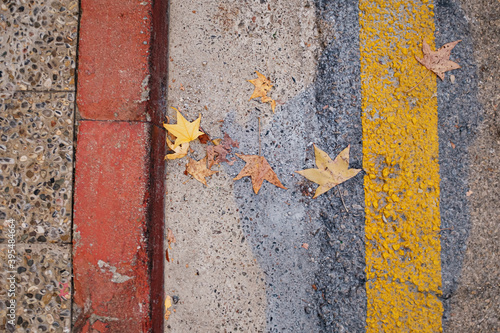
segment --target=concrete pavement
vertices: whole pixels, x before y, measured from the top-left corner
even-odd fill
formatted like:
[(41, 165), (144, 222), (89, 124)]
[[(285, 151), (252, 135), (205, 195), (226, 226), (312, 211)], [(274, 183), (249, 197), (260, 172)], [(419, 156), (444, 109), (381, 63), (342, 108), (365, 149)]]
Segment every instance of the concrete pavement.
[[(249, 181), (232, 181), (243, 165), (239, 161), (231, 166), (225, 164), (206, 186), (183, 176), (183, 160), (168, 162), (166, 226), (172, 230), (178, 239), (168, 254), (175, 259), (166, 265), (166, 294), (175, 297), (174, 312), (166, 323), (167, 332), (229, 330), (283, 332), (307, 331), (344, 332), (380, 331), (385, 310), (377, 307), (367, 313), (366, 268), (365, 237), (366, 183), (360, 175), (313, 201), (309, 195), (316, 187), (293, 172), (314, 165), (312, 142), (334, 156), (345, 146), (351, 145), (351, 167), (361, 168), (362, 150), (372, 147), (362, 136), (361, 74), (360, 41), (359, 5), (357, 1), (317, 2), (206, 3), (173, 1), (170, 16), (169, 105), (181, 108), (191, 120), (202, 112), (202, 127), (213, 137), (222, 137), (224, 132), (240, 142), (239, 153), (258, 153), (260, 116), (262, 154), (269, 160), (288, 191), (266, 184), (256, 197), (251, 190)], [(445, 82), (437, 80), (436, 91), (421, 101), (435, 100), (436, 123), (432, 125), (420, 113), (422, 125), (436, 132), (436, 150), (439, 207), (434, 241), (424, 233), (405, 244), (416, 257), (423, 252), (423, 265), (438, 265), (417, 275), (404, 278), (426, 289), (424, 274), (436, 274), (434, 291), (413, 290), (411, 285), (387, 311), (402, 314), (389, 331), (407, 330), (465, 332), (476, 319), (457, 316), (457, 301), (465, 307), (469, 299), (460, 299), (468, 244), (476, 244), (478, 253), (489, 252), (486, 266), (498, 271), (494, 263), (498, 252), (494, 232), (479, 245), (471, 237), (470, 230), (476, 228), (471, 215), (471, 177), (490, 171), (482, 168), (472, 175), (470, 145), (482, 130), (481, 122), (491, 117), (481, 105), (474, 48), (481, 49), (483, 39), (470, 34), (466, 13), (457, 1), (405, 3), (412, 18), (398, 17), (402, 30), (413, 19), (420, 28), (419, 13), (431, 24), (406, 41), (412, 48), (405, 61), (414, 62), (413, 54), (420, 52), (421, 39), (435, 36), (436, 47), (458, 39), (464, 40), (452, 52), (452, 58), (460, 62), (462, 69), (448, 73)], [(254, 88), (245, 81), (254, 78), (254, 70), (263, 73), (276, 85), (268, 95), (280, 101), (274, 115), (266, 104), (246, 100)], [(485, 309), (486, 318), (473, 328), (482, 333), (499, 327), (493, 314), (498, 307), (497, 299), (489, 297)], [(423, 209), (415, 206), (401, 216), (417, 220)], [(198, 160), (204, 156), (203, 145), (193, 144), (194, 155)], [(402, 274), (416, 270), (416, 262), (408, 264)], [(495, 295), (495, 283), (488, 282), (488, 293)], [(419, 81), (410, 77), (407, 89)], [(489, 281), (494, 274), (485, 270), (484, 276)], [(381, 4), (379, 11), (389, 8), (392, 3)], [(435, 306), (431, 306), (427, 294), (431, 292)], [(409, 153), (423, 147), (409, 146)], [(430, 9), (430, 15), (425, 14), (420, 6)], [(405, 301), (413, 306), (407, 314)], [(388, 273), (394, 280), (395, 266)], [(498, 180), (498, 171), (488, 176)], [(412, 207), (412, 200), (406, 199), (406, 206)]]
[[(13, 303), (10, 289), (1, 288), (1, 328), (7, 331), (84, 331), (251, 332), (493, 332), (500, 331), (498, 194), (499, 135), (498, 94), (499, 10), (493, 1), (446, 0), (426, 1), (225, 1), (83, 1), (80, 7), (73, 0), (54, 3), (5, 1), (0, 7), (0, 193), (0, 255), (3, 267), (0, 282), (12, 289), (10, 274), (15, 274), (15, 321), (7, 322)], [(287, 190), (266, 182), (255, 196), (250, 178), (233, 181), (245, 164), (240, 158), (213, 168), (220, 171), (209, 179), (206, 187), (185, 173), (186, 158), (164, 162), (164, 114), (175, 123), (175, 113), (168, 106), (178, 107), (190, 122), (201, 114), (201, 127), (213, 140), (227, 134), (240, 143), (232, 153), (263, 154)], [(316, 185), (294, 172), (316, 166), (313, 143), (333, 157), (350, 144), (350, 167), (365, 171), (312, 200)], [(442, 82), (415, 61), (424, 38), (433, 48), (461, 38), (450, 57), (463, 67), (448, 73)], [(276, 112), (258, 99), (249, 100), (257, 70), (275, 85), (267, 95), (277, 102)], [(73, 135), (77, 139), (75, 209), (72, 215)], [(203, 159), (207, 143), (192, 141), (189, 156)], [(80, 40), (77, 77), (76, 41)]]

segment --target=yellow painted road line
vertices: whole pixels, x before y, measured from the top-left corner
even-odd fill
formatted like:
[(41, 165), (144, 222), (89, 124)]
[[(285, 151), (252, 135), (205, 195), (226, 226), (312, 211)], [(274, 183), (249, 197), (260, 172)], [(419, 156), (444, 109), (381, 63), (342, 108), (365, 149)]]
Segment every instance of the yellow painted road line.
[(367, 332), (442, 332), (442, 304), (439, 299), (441, 283), (439, 185), (436, 78), (415, 60), (414, 55), (422, 56), (421, 47), (423, 38), (434, 48), (433, 3), (426, 0), (360, 0), (360, 52), (362, 88), (363, 164), (365, 171), (366, 236), (367, 312)]

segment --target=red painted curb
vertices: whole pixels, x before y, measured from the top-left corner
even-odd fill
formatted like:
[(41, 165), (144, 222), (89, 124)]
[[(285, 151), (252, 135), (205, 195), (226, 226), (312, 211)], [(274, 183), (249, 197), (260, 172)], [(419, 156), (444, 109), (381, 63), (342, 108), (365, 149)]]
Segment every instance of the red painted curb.
[[(143, 123), (109, 122), (83, 121), (80, 125), (77, 144), (74, 211), (74, 280), (75, 288), (74, 303), (80, 307), (82, 321), (75, 324), (75, 331), (86, 324), (92, 316), (103, 317), (111, 332), (147, 332), (150, 327), (149, 311), (150, 300), (146, 221), (148, 217), (148, 198), (150, 154), (151, 125)], [(95, 323), (90, 322), (89, 333), (91, 328)]]
[(81, 0), (81, 10), (77, 102), (82, 119), (77, 139), (76, 154), (74, 204), (74, 301), (77, 316), (73, 332), (159, 332), (163, 331), (164, 255), (165, 132), (161, 126), (166, 108), (168, 9), (168, 0), (144, 1), (120, 0)]
[(151, 13), (152, 6), (150, 1), (125, 0), (82, 0), (79, 42), (78, 94), (77, 101), (82, 118), (98, 120), (147, 120), (146, 112), (148, 99), (149, 75), (148, 67), (150, 47)]

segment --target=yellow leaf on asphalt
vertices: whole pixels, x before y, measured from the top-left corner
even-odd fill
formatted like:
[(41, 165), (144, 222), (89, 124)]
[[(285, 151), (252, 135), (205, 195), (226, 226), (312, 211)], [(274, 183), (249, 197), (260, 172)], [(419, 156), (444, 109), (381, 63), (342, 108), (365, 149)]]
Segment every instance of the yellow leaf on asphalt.
[(429, 45), (428, 45), (424, 39), (423, 43), (422, 50), (424, 56), (423, 58), (415, 57), (420, 63), (428, 69), (435, 73), (443, 81), (445, 76), (444, 72), (460, 68), (462, 67), (460, 65), (448, 59), (450, 58), (451, 50), (462, 40), (458, 40), (444, 45), (437, 51), (432, 51)]
[(207, 168), (207, 157), (205, 156), (204, 158), (199, 161), (197, 161), (189, 157), (189, 161), (186, 166), (186, 172), (194, 177), (194, 178), (202, 183), (207, 187), (207, 183), (205, 178), (210, 176), (218, 172), (219, 171), (214, 171)]
[(323, 151), (314, 144), (316, 165), (317, 169), (308, 169), (299, 171), (295, 171), (308, 179), (320, 185), (317, 189), (313, 198), (315, 198), (331, 189), (335, 186), (357, 175), (362, 169), (349, 169), (349, 157), (350, 145), (346, 148), (333, 160)]
[(177, 109), (172, 107), (177, 113), (177, 124), (163, 124), (164, 128), (169, 132), (176, 137), (174, 145), (174, 149), (183, 143), (187, 143), (197, 138), (204, 133), (199, 130), (201, 118), (201, 114), (195, 121), (191, 122), (187, 121)]
[(174, 153), (168, 154), (165, 157), (165, 159), (171, 159), (169, 160), (178, 159), (184, 157), (187, 155), (189, 148), (189, 143), (183, 143), (179, 146), (175, 148), (174, 149), (174, 144), (170, 141), (168, 137), (167, 136), (166, 140), (168, 148), (174, 151)]

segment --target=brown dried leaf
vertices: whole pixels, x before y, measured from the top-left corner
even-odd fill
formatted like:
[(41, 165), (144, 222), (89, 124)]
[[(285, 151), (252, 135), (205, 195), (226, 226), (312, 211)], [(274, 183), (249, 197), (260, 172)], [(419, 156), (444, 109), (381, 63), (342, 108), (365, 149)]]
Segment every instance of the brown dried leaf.
[(204, 134), (199, 136), (198, 138), (201, 144), (207, 144), (210, 140), (209, 136), (205, 133)]
[(189, 157), (189, 161), (186, 166), (186, 172), (191, 175), (197, 180), (204, 184), (206, 187), (207, 185), (206, 180), (205, 178), (210, 176), (218, 172), (219, 171), (214, 171), (207, 169), (207, 157), (205, 156), (204, 158), (199, 161), (197, 161)]
[(415, 56), (416, 60), (420, 62), (424, 66), (428, 69), (435, 73), (443, 81), (445, 76), (444, 72), (460, 68), (462, 67), (460, 65), (448, 59), (450, 58), (451, 50), (462, 40), (458, 40), (444, 45), (437, 51), (432, 51), (429, 45), (428, 45), (424, 39), (422, 49), (424, 57), (420, 58)]
[(207, 146), (207, 150), (208, 168), (209, 170), (215, 164), (219, 164), (224, 161), (230, 165), (234, 164), (235, 158), (227, 159), (227, 155), (231, 153), (233, 147), (239, 148), (239, 142), (232, 140), (227, 133), (224, 135), (224, 139), (214, 146)]
[(175, 236), (174, 235), (171, 229), (169, 228), (168, 227), (167, 235), (167, 239), (169, 248), (171, 249), (171, 244), (176, 242)]
[(267, 161), (263, 156), (255, 155), (251, 155), (235, 154), (240, 158), (246, 162), (245, 166), (241, 171), (233, 180), (238, 180), (246, 176), (251, 177), (254, 191), (257, 195), (265, 179), (266, 180), (274, 185), (283, 189), (287, 189), (282, 184), (273, 170)]

